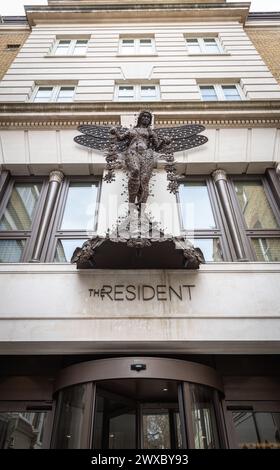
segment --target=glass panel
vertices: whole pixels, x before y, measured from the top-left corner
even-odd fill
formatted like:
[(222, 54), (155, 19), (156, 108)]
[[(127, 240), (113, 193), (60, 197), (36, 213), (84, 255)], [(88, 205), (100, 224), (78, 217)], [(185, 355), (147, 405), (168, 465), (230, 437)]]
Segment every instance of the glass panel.
[(61, 229), (69, 230), (72, 229), (93, 231), (95, 222), (95, 217), (96, 203), (98, 187), (97, 183), (71, 183), (69, 188), (61, 226)]
[(119, 86), (119, 98), (123, 98), (127, 99), (129, 98), (133, 99), (134, 97), (134, 87), (132, 86)]
[(71, 102), (73, 99), (74, 95), (75, 87), (61, 87), (58, 94), (57, 98), (57, 102)]
[(211, 239), (190, 239), (190, 242), (196, 247), (200, 248), (204, 256), (206, 262), (219, 262), (224, 261), (221, 245), (220, 240), (219, 238), (215, 238)]
[(39, 87), (36, 94), (35, 99), (34, 97), (34, 102), (49, 102), (51, 99), (53, 91), (53, 87)]
[(241, 99), (240, 95), (236, 86), (230, 86), (223, 85), (222, 88), (226, 100), (235, 101), (241, 100)]
[(171, 449), (170, 425), (169, 420), (169, 415), (168, 410), (160, 410), (156, 411), (144, 411), (143, 416), (143, 429), (144, 449)]
[(122, 52), (126, 54), (134, 54), (135, 50), (135, 44), (133, 39), (123, 39), (121, 44), (122, 46)]
[(94, 449), (136, 449), (136, 407), (129, 405), (130, 401), (122, 397), (118, 398), (103, 391), (101, 387), (97, 386), (96, 397), (96, 403), (94, 425), (94, 436), (93, 445)]
[(213, 391), (209, 388), (204, 386), (191, 384), (190, 387), (192, 402), (191, 404), (192, 408), (192, 418), (195, 446), (196, 449), (211, 449), (220, 448), (219, 440), (218, 436), (216, 418), (215, 416)]
[(211, 229), (215, 228), (215, 223), (206, 183), (200, 182), (187, 182), (180, 185), (179, 191), (183, 223), (183, 227), (190, 230), (197, 229)]
[(252, 241), (256, 256), (258, 261), (273, 262), (279, 262), (280, 260), (280, 238), (276, 239), (277, 238), (260, 238), (258, 239), (251, 239)]
[(254, 447), (258, 441), (257, 433), (255, 424), (252, 412), (242, 411), (232, 412), (233, 420), (237, 437), (238, 447), (244, 449)]
[(141, 98), (149, 99), (156, 98), (156, 87), (154, 86), (141, 86)]
[(63, 390), (59, 394), (56, 412), (56, 424), (52, 447), (58, 449), (77, 449), (81, 448), (81, 444), (82, 433), (85, 416), (84, 412), (85, 408), (86, 389), (87, 385), (77, 385)]
[(261, 443), (260, 447), (269, 449), (272, 448), (280, 448), (280, 413), (268, 413), (256, 412), (255, 415), (256, 424), (258, 429), (260, 441)]
[(208, 53), (220, 53), (220, 51), (215, 39), (204, 39), (204, 43), (205, 51)]
[(200, 87), (202, 98), (205, 101), (215, 101), (218, 99), (214, 86), (200, 86)]
[(69, 51), (71, 41), (69, 40), (60, 40), (55, 51), (55, 55), (67, 55)]
[(13, 263), (20, 262), (21, 260), (22, 254), (25, 244), (25, 240), (12, 240), (10, 239), (6, 240), (1, 239), (3, 240), (0, 240), (0, 262), (3, 263)]
[(274, 229), (279, 227), (264, 190), (262, 183), (259, 181), (245, 181), (247, 182), (238, 181), (234, 183), (237, 196), (240, 207), (245, 219), (248, 229)]
[(38, 412), (27, 413), (11, 412), (6, 412), (4, 413), (0, 413), (0, 449), (41, 449), (42, 447), (43, 432), (45, 423), (46, 413)]
[(182, 435), (181, 428), (181, 422), (179, 412), (175, 412), (175, 434), (176, 448), (179, 449), (183, 449)]
[(140, 52), (147, 53), (151, 52), (152, 48), (152, 40), (150, 39), (140, 39), (139, 44), (140, 48)]
[(87, 240), (75, 239), (59, 239), (57, 243), (55, 254), (54, 261), (55, 262), (59, 263), (70, 262), (75, 249), (82, 246), (82, 244)]
[(201, 49), (197, 39), (187, 39), (186, 41), (187, 43), (188, 51), (191, 53), (201, 53)]
[(82, 55), (86, 54), (88, 42), (87, 40), (77, 40), (75, 45), (74, 47), (73, 54), (76, 55)]
[(37, 202), (39, 198), (42, 185), (37, 183), (16, 183), (13, 188), (11, 196), (0, 222), (0, 230), (10, 231), (11, 230), (30, 230)]

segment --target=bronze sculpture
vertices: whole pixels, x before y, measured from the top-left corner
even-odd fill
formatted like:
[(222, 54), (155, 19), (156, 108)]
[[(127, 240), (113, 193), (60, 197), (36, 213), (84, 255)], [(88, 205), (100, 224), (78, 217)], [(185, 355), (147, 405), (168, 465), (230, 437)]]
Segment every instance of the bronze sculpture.
[(171, 192), (176, 193), (178, 189), (178, 178), (174, 162), (173, 151), (180, 151), (195, 147), (206, 143), (208, 139), (204, 135), (197, 135), (205, 129), (203, 125), (184, 125), (179, 127), (151, 129), (152, 115), (149, 111), (143, 111), (139, 114), (136, 126), (131, 129), (123, 128), (111, 128), (107, 126), (83, 125), (78, 128), (84, 135), (75, 136), (74, 140), (79, 144), (99, 150), (107, 150), (106, 160), (108, 172), (104, 179), (108, 182), (114, 181), (114, 169), (119, 168), (125, 169), (128, 175), (128, 202), (136, 204), (146, 203), (149, 195), (149, 182), (152, 175), (152, 172), (157, 160), (162, 159), (166, 161), (165, 169), (167, 173), (167, 177), (169, 181), (168, 188)]
[(138, 117), (137, 124), (131, 129), (121, 127), (113, 128), (108, 126), (82, 125), (77, 129), (83, 134), (74, 138), (75, 142), (86, 147), (105, 151), (107, 173), (103, 179), (108, 182), (114, 181), (115, 176), (114, 169), (121, 168), (127, 173), (128, 179), (127, 185), (129, 208), (127, 217), (118, 223), (115, 229), (108, 231), (106, 237), (96, 236), (86, 241), (81, 248), (76, 248), (71, 261), (77, 264), (77, 268), (148, 268), (178, 268), (197, 269), (204, 260), (203, 254), (199, 248), (194, 248), (190, 242), (183, 237), (175, 237), (165, 234), (149, 217), (145, 212), (145, 207), (149, 194), (149, 183), (157, 160), (164, 160), (168, 183), (167, 189), (174, 194), (178, 191), (180, 177), (176, 172), (173, 152), (184, 150), (199, 146), (207, 142), (207, 137), (198, 134), (206, 129), (201, 125), (186, 125), (168, 128), (151, 128), (152, 114), (148, 111), (142, 111)]

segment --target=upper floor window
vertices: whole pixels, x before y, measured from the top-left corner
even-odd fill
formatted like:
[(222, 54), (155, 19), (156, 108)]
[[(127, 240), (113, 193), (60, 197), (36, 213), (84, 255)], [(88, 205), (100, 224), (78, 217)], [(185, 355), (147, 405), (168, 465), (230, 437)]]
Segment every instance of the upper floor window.
[(84, 39), (62, 39), (57, 41), (54, 47), (53, 54), (58, 56), (65, 55), (75, 55), (73, 56), (81, 55), (85, 55), (87, 50), (88, 42), (88, 40)]
[(128, 101), (132, 100), (139, 101), (153, 101), (159, 99), (159, 85), (144, 85), (139, 84), (137, 85), (133, 85), (127, 84), (129, 85), (118, 85), (116, 88), (115, 98), (119, 101)]
[(33, 102), (69, 102), (73, 101), (74, 96), (75, 92), (75, 86), (63, 86), (57, 85), (55, 86), (38, 86), (35, 91), (33, 95)]
[(120, 54), (127, 55), (146, 55), (153, 54), (155, 51), (155, 42), (153, 38), (122, 38), (120, 41)]
[(187, 47), (190, 54), (220, 54), (224, 52), (220, 42), (218, 38), (186, 38)]
[(215, 84), (211, 85), (199, 85), (202, 101), (239, 101), (243, 99), (241, 90), (239, 85), (226, 85)]

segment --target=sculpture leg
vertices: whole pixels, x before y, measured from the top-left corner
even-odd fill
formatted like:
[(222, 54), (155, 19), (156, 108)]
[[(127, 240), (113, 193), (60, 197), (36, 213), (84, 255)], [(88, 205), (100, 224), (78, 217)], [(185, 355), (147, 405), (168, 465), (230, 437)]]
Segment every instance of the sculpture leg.
[(126, 164), (129, 172), (128, 181), (128, 185), (129, 203), (134, 203), (136, 202), (136, 198), (138, 194), (140, 186), (140, 166), (139, 161), (136, 157), (132, 158), (131, 156), (131, 158), (127, 160)]
[(150, 161), (146, 161), (142, 164), (143, 168), (141, 168), (140, 186), (138, 196), (138, 202), (141, 203), (145, 204), (147, 201), (149, 194), (149, 183), (152, 175), (153, 167), (153, 162), (152, 160)]

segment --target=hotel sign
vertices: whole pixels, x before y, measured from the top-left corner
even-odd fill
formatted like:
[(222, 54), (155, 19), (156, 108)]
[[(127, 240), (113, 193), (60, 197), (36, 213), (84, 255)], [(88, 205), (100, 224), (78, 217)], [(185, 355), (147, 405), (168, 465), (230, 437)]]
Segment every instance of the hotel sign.
[(161, 301), (171, 301), (174, 299), (182, 301), (187, 300), (191, 301), (192, 297), (192, 291), (195, 285), (191, 284), (180, 284), (176, 286), (164, 284), (151, 285), (147, 284), (141, 284), (137, 285), (133, 284), (104, 284), (99, 287), (88, 288), (89, 296), (93, 298), (99, 298), (102, 300), (106, 299), (112, 301), (150, 301), (154, 300)]

